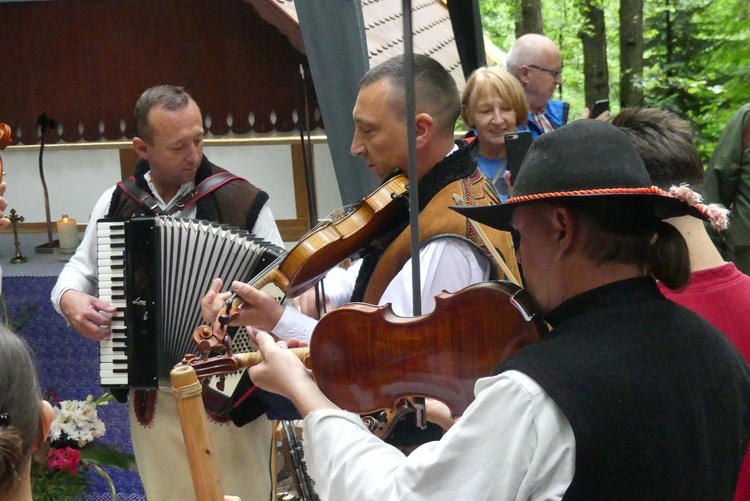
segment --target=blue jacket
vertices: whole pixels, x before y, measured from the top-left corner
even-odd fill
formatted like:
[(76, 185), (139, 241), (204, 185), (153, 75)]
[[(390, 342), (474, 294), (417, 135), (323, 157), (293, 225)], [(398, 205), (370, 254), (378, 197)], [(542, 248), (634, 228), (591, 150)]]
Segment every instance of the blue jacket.
[[(560, 101), (549, 100), (545, 112), (546, 117), (555, 129), (567, 124), (570, 105), (568, 103)], [(532, 132), (532, 137), (535, 138), (544, 133), (540, 126), (535, 120), (533, 113), (529, 112), (528, 123), (526, 128)]]

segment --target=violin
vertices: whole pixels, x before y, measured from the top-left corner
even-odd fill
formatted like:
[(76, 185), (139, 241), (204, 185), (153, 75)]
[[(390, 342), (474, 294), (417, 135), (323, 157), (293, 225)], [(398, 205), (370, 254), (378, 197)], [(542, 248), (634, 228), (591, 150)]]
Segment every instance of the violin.
[[(454, 417), (462, 414), (474, 398), (474, 385), (477, 379), (491, 375), (498, 364), (523, 347), (535, 342), (547, 332), (547, 325), (538, 314), (531, 298), (525, 290), (510, 282), (494, 281), (472, 285), (456, 293), (443, 292), (437, 296), (435, 309), (429, 314), (412, 318), (395, 316), (390, 306), (374, 306), (362, 303), (350, 303), (323, 315), (313, 332), (309, 349), (295, 349), (295, 353), (310, 368), (321, 391), (332, 401), (344, 409), (364, 415), (384, 411), (392, 415), (404, 399), (410, 397), (429, 397), (445, 402)], [(192, 366), (199, 378), (227, 374), (263, 361), (259, 352), (214, 357), (206, 360), (191, 356), (182, 362)], [(366, 422), (372, 430), (379, 427), (378, 423)]]
[[(10, 126), (4, 123), (0, 123), (0, 150), (3, 150), (8, 145), (12, 144), (12, 132)], [(0, 181), (1, 183), (4, 174), (4, 170), (2, 160), (0, 156)]]
[[(293, 248), (272, 263), (247, 284), (259, 289), (273, 283), (289, 297), (295, 297), (306, 291), (322, 278), (332, 268), (346, 259), (355, 255), (377, 238), (389, 230), (400, 220), (398, 216), (408, 210), (408, 202), (406, 196), (408, 189), (408, 180), (404, 175), (398, 174), (388, 180), (354, 207), (347, 207), (336, 212), (332, 218), (323, 222), (300, 239)], [(237, 315), (243, 300), (234, 293), (228, 300), (212, 329), (208, 326), (199, 326), (192, 334), (200, 352), (220, 346), (224, 341), (227, 326)]]

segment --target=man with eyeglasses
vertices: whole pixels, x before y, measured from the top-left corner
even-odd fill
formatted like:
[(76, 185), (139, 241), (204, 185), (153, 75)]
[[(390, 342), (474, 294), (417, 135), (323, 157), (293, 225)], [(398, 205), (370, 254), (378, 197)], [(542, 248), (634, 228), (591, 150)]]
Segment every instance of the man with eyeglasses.
[(509, 50), (506, 60), (506, 69), (522, 83), (529, 105), (528, 129), (532, 132), (533, 138), (565, 125), (568, 121), (569, 103), (550, 99), (557, 86), (562, 83), (562, 60), (560, 50), (552, 40), (545, 36), (537, 34), (527, 34), (518, 38)]

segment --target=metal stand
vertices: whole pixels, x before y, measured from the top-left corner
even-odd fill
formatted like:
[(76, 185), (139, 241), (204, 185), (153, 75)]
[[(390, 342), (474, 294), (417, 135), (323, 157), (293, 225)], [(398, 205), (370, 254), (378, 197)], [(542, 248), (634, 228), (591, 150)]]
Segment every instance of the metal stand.
[(35, 247), (35, 253), (48, 254), (53, 254), (56, 248), (59, 248), (59, 240), (56, 239), (44, 244), (41, 244)]
[(14, 257), (10, 259), (10, 264), (19, 264), (27, 262), (27, 258), (21, 253), (20, 248), (20, 242), (18, 238), (17, 227), (17, 223), (24, 221), (24, 217), (18, 215), (15, 209), (11, 209), (9, 218), (13, 229), (14, 237), (14, 242), (16, 253)]

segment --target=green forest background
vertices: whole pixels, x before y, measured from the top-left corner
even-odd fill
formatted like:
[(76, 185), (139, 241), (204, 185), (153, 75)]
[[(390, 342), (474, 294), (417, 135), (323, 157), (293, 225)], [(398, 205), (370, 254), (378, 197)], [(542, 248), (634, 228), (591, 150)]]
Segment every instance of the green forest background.
[[(613, 114), (624, 106), (641, 105), (664, 107), (688, 120), (693, 126), (696, 142), (706, 164), (721, 132), (735, 111), (750, 100), (750, 2), (746, 0), (664, 0), (651, 2), (638, 0), (479, 0), (484, 33), (499, 48), (506, 52), (517, 36), (527, 32), (541, 32), (555, 41), (561, 49), (563, 61), (563, 83), (553, 98), (571, 103), (571, 120), (580, 117), (586, 104), (605, 97), (609, 97)], [(586, 46), (593, 41), (600, 46), (604, 62), (584, 63)], [(641, 68), (621, 70), (621, 66), (630, 66), (633, 56), (642, 61)], [(633, 43), (632, 32), (625, 32), (626, 24), (639, 30)], [(629, 75), (633, 89), (622, 89), (631, 86), (622, 79)], [(598, 65), (602, 68), (592, 73), (591, 68)], [(620, 46), (626, 38), (629, 45)], [(642, 41), (642, 50), (636, 43)]]

